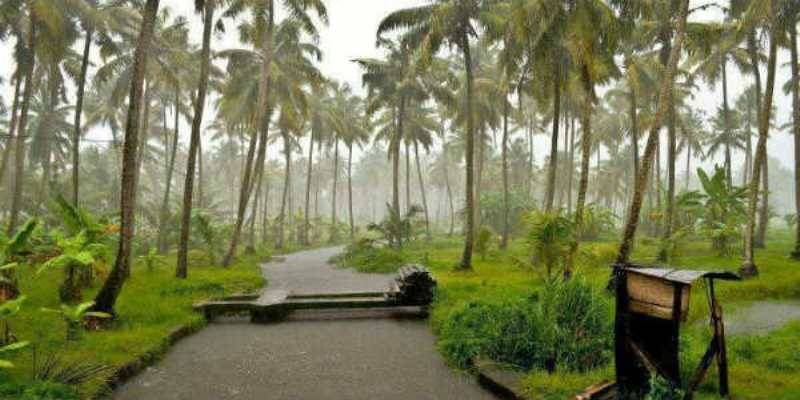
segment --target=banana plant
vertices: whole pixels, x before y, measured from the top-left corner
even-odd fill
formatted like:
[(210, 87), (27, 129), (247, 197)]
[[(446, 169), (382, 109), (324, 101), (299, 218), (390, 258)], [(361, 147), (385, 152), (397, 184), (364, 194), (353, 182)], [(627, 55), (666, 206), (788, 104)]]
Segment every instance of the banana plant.
[(80, 340), (82, 324), (87, 317), (102, 319), (106, 319), (111, 318), (111, 314), (100, 312), (89, 311), (95, 302), (86, 302), (75, 306), (70, 306), (63, 303), (59, 309), (42, 308), (42, 312), (52, 313), (61, 316), (66, 325), (66, 334), (65, 336), (67, 341), (75, 341)]
[(19, 290), (15, 270), (17, 264), (12, 261), (23, 255), (27, 250), (30, 241), (39, 222), (38, 219), (32, 218), (27, 221), (11, 238), (0, 236), (0, 265), (4, 266), (0, 268), (0, 302), (10, 299), (16, 298), (19, 294)]
[(165, 264), (165, 257), (158, 254), (158, 250), (153, 246), (146, 254), (139, 257), (140, 262), (144, 263), (146, 267), (149, 272), (153, 272), (159, 265)]
[(39, 268), (38, 273), (48, 269), (58, 268), (64, 270), (65, 276), (59, 291), (61, 302), (75, 302), (81, 300), (81, 290), (91, 284), (94, 272), (93, 268), (103, 257), (107, 249), (106, 245), (92, 240), (89, 234), (84, 230), (71, 237), (65, 237), (57, 232), (52, 235), (56, 238), (57, 247), (61, 250), (61, 254), (48, 260)]

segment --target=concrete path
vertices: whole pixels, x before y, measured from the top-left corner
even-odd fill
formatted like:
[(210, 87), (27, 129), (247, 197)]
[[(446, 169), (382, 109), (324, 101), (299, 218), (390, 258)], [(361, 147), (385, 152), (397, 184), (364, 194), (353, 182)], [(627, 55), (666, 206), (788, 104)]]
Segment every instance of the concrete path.
[[(425, 321), (394, 319), (346, 319), (307, 318), (303, 320), (258, 326), (241, 320), (212, 324), (201, 332), (179, 342), (162, 361), (117, 390), (113, 397), (118, 400), (149, 399), (169, 400), (284, 399), (288, 400), (361, 399), (413, 400), (438, 399), (494, 399), (468, 376), (454, 372), (446, 366), (436, 351), (433, 337)], [(334, 268), (326, 262), (339, 249), (324, 249), (291, 254), (284, 262), (267, 264), (262, 267), (270, 283), (264, 297), (274, 290), (287, 290), (297, 293), (376, 291), (385, 289), (390, 277), (386, 275), (369, 275)]]

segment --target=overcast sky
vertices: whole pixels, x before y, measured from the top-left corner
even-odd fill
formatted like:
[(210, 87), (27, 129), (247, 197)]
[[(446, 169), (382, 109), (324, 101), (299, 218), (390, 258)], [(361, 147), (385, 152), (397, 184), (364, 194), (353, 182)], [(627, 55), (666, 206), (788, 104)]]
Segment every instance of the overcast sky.
[[(375, 33), (380, 20), (391, 11), (405, 7), (424, 4), (429, 0), (327, 0), (326, 4), (329, 12), (330, 25), (321, 28), (321, 47), (324, 53), (324, 59), (319, 67), (328, 76), (350, 84), (353, 88), (360, 91), (361, 86), (359, 69), (351, 60), (358, 57), (369, 57), (381, 55), (375, 48)], [(780, 55), (779, 65), (781, 66), (776, 84), (776, 103), (778, 110), (778, 125), (781, 125), (790, 118), (790, 100), (780, 89), (789, 77), (788, 63), (788, 52), (783, 51)], [(194, 13), (192, 0), (161, 0), (161, 7), (171, 7), (173, 13), (187, 16), (190, 20), (193, 41), (200, 42), (202, 26), (201, 18)], [(785, 132), (774, 132), (768, 147), (770, 155), (781, 159), (787, 167), (793, 158), (792, 140)], [(721, 102), (721, 88), (703, 88), (696, 92), (693, 104), (710, 114), (714, 112)], [(729, 89), (731, 101), (751, 83), (752, 79), (739, 74), (731, 68)], [(9, 77), (14, 66), (11, 61), (9, 44), (0, 45), (0, 76)], [(232, 28), (225, 36), (214, 36), (213, 49), (241, 47)], [(694, 15), (692, 19), (719, 19), (718, 11), (706, 11), (702, 14)], [(3, 97), (9, 104), (12, 92), (6, 78), (6, 84), (0, 88)], [(692, 0), (692, 6), (708, 3), (708, 0)], [(542, 143), (537, 147), (541, 150), (546, 150), (545, 137), (540, 137)], [(92, 137), (103, 133), (92, 132)]]

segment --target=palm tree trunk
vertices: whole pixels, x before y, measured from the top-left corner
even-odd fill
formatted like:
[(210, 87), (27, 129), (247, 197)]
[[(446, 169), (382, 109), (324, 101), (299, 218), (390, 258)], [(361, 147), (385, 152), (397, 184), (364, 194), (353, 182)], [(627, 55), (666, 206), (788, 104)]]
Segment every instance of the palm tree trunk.
[[(196, 101), (195, 101), (185, 179), (181, 219), (181, 226), (176, 267), (176, 278), (185, 279), (188, 274), (188, 246), (191, 223), (191, 218), (194, 188), (195, 170), (201, 137), (201, 127), (206, 100), (210, 67), (210, 50), (211, 32), (213, 25), (214, 1), (205, 1), (204, 13), (203, 40), (201, 54), (201, 65), (200, 78)], [(175, 108), (176, 118), (179, 110), (179, 105), (177, 97)]]
[(418, 178), (421, 196), (425, 218), (426, 230), (426, 235), (428, 240), (432, 239), (431, 238), (430, 222), (426, 195), (422, 171), (420, 161), (418, 149), (418, 144), (416, 140), (414, 142), (414, 148), (416, 167), (418, 174)]
[(574, 176), (575, 154), (574, 148), (575, 134), (576, 129), (575, 125), (575, 121), (574, 117), (571, 121), (569, 131), (569, 142), (567, 146), (569, 157), (569, 167), (567, 173), (568, 173), (567, 180), (568, 178), (567, 187), (567, 203), (568, 213), (572, 213), (572, 204), (573, 186)]
[(84, 50), (83, 50), (81, 67), (78, 82), (77, 99), (74, 118), (74, 130), (72, 156), (73, 158), (72, 184), (73, 206), (77, 207), (79, 203), (79, 175), (80, 153), (81, 121), (86, 80), (89, 63), (90, 54), (93, 32), (92, 28), (87, 28), (85, 35)]
[(469, 38), (466, 32), (462, 32), (460, 46), (464, 56), (464, 61), (466, 76), (466, 142), (465, 157), (466, 161), (465, 200), (465, 206), (466, 222), (464, 228), (465, 238), (464, 249), (459, 267), (462, 270), (472, 270), (472, 258), (474, 235), (474, 212), (475, 208), (474, 189), (474, 134), (475, 136), (473, 109), (473, 77), (472, 62)]
[(510, 229), (510, 225), (509, 220), (510, 216), (509, 193), (508, 160), (507, 161), (508, 139), (508, 128), (509, 108), (508, 99), (504, 99), (503, 110), (503, 133), (501, 145), (502, 180), (503, 186), (503, 229), (500, 247), (502, 249), (506, 249), (508, 244)]
[(13, 101), (10, 119), (7, 144), (4, 149), (2, 161), (0, 163), (0, 186), (2, 186), (5, 178), (7, 166), (12, 153), (13, 145), (15, 142), (15, 133), (17, 125), (19, 103), (21, 95), (21, 90), (23, 78), (20, 75), (21, 71), (18, 67), (15, 76), (15, 85)]
[(285, 175), (281, 206), (278, 223), (278, 230), (276, 234), (276, 238), (275, 249), (282, 249), (284, 245), (286, 210), (291, 181), (291, 152), (289, 140), (287, 133), (283, 132), (284, 142), (285, 170)]
[(337, 200), (339, 169), (339, 154), (338, 147), (339, 139), (337, 135), (334, 141), (334, 156), (333, 177), (332, 200), (331, 226), (330, 241), (332, 244), (338, 240)]
[(454, 234), (455, 220), (455, 214), (454, 203), (449, 176), (449, 167), (448, 169), (449, 159), (448, 155), (449, 149), (449, 145), (445, 142), (443, 146), (443, 150), (444, 176), (447, 194), (449, 205), (449, 211), (450, 223), (448, 236), (452, 236)]
[(142, 24), (135, 54), (126, 125), (126, 132), (123, 153), (123, 165), (120, 202), (120, 235), (117, 253), (114, 265), (103, 285), (94, 300), (93, 310), (113, 314), (116, 301), (129, 274), (131, 253), (132, 253), (136, 202), (136, 166), (139, 129), (139, 108), (141, 103), (146, 67), (150, 51), (156, 17), (159, 6), (159, 0), (147, 0), (144, 8)]
[(548, 171), (547, 191), (546, 191), (544, 208), (546, 212), (552, 211), (554, 204), (558, 150), (558, 142), (561, 101), (561, 69), (559, 63), (554, 63), (553, 98), (553, 113), (550, 157)]
[[(789, 24), (790, 43), (792, 83), (792, 107), (795, 161), (795, 203), (796, 219), (800, 214), (800, 88), (797, 87), (800, 82), (800, 67), (798, 64), (797, 31), (795, 25)], [(795, 226), (795, 245), (794, 250), (791, 254), (791, 257), (796, 260), (800, 259), (800, 221), (796, 221)]]
[(769, 172), (768, 157), (765, 155), (763, 162), (761, 174), (762, 188), (761, 201), (759, 209), (756, 234), (754, 240), (754, 246), (757, 248), (766, 248), (766, 232), (768, 227), (770, 210), (769, 205)]
[[(159, 220), (158, 239), (158, 250), (160, 254), (166, 253), (168, 249), (167, 236), (166, 232), (169, 218), (170, 217), (169, 204), (170, 197), (178, 144), (179, 134), (179, 90), (176, 86), (175, 96), (174, 121), (174, 129), (172, 139), (170, 146), (170, 155), (168, 160), (165, 187), (164, 195), (162, 202)], [(166, 110), (165, 113), (165, 121), (166, 119)]]
[(661, 85), (657, 102), (658, 106), (639, 169), (639, 176), (636, 181), (635, 189), (624, 230), (617, 259), (617, 263), (623, 264), (627, 263), (630, 255), (638, 226), (644, 193), (647, 187), (652, 165), (658, 142), (658, 137), (664, 118), (669, 110), (669, 101), (674, 83), (674, 79), (686, 30), (686, 22), (688, 14), (689, 0), (682, 0), (680, 6), (678, 17), (678, 23), (668, 60), (667, 65)]
[(262, 228), (261, 239), (262, 245), (266, 243), (268, 239), (269, 217), (268, 218), (269, 208), (269, 196), (271, 187), (270, 182), (269, 176), (265, 177), (264, 192), (264, 197), (262, 213), (262, 222), (261, 220)]
[(777, 42), (779, 35), (777, 24), (775, 5), (773, 4), (769, 11), (770, 39), (768, 63), (768, 74), (762, 107), (759, 113), (759, 134), (756, 146), (756, 153), (753, 165), (753, 171), (749, 189), (749, 200), (747, 224), (744, 240), (745, 245), (743, 262), (739, 272), (743, 276), (749, 277), (759, 274), (754, 258), (756, 213), (758, 204), (759, 188), (761, 182), (762, 170), (766, 163), (766, 144), (769, 132), (775, 80), (777, 59)]
[(348, 208), (349, 212), (350, 232), (350, 240), (354, 239), (355, 235), (355, 230), (353, 208), (353, 201), (352, 178), (352, 164), (353, 148), (353, 144), (351, 141), (348, 145), (348, 165), (347, 169), (348, 181)]
[(722, 66), (722, 78), (723, 100), (723, 119), (725, 134), (727, 138), (725, 146), (725, 162), (728, 186), (732, 188), (732, 166), (731, 153), (730, 140), (732, 136), (731, 132), (730, 111), (728, 100), (727, 66), (727, 62), (723, 59)]
[[(406, 99), (401, 94), (400, 102), (396, 117), (396, 122), (397, 132), (390, 145), (390, 150), (392, 154), (393, 184), (392, 197), (392, 206), (394, 215), (399, 218), (400, 214), (400, 201), (399, 184), (400, 164), (400, 146), (402, 142), (404, 123), (405, 105)], [(402, 245), (402, 238), (394, 236), (391, 240), (394, 247), (399, 249)]]
[[(588, 186), (590, 161), (590, 157), (593, 145), (592, 140), (591, 115), (593, 111), (593, 103), (594, 89), (590, 74), (587, 65), (582, 66), (581, 76), (584, 92), (584, 96), (583, 109), (581, 115), (582, 119), (581, 123), (583, 130), (581, 141), (582, 149), (581, 168), (575, 212), (575, 221), (576, 231), (580, 234), (583, 224), (583, 218)], [(574, 259), (579, 246), (579, 241), (577, 237), (572, 243), (570, 247), (570, 253), (563, 272), (564, 278), (567, 279), (571, 277), (572, 273)]]
[(25, 72), (25, 87), (22, 100), (17, 136), (15, 143), (15, 169), (14, 188), (12, 196), (11, 213), (7, 228), (7, 232), (10, 237), (13, 234), (17, 226), (21, 206), (25, 161), (25, 145), (28, 115), (30, 104), (33, 94), (33, 75), (35, 68), (36, 55), (35, 52), (36, 24), (37, 24), (35, 12), (30, 12), (30, 27), (27, 40), (27, 68)]
[(638, 114), (637, 110), (638, 106), (637, 101), (637, 97), (635, 92), (632, 88), (629, 93), (630, 112), (631, 122), (631, 139), (633, 158), (633, 169), (634, 173), (633, 177), (635, 186), (636, 182), (635, 182), (638, 177), (639, 163), (639, 133)]
[(301, 244), (307, 246), (310, 244), (309, 240), (310, 218), (310, 202), (311, 182), (313, 170), (313, 160), (315, 136), (314, 130), (312, 127), (310, 142), (306, 182), (305, 205), (305, 211)]
[(687, 143), (687, 149), (686, 166), (686, 170), (685, 174), (686, 178), (685, 185), (685, 191), (689, 191), (690, 186), (691, 168), (692, 147), (691, 143)]
[(406, 140), (404, 144), (405, 146), (405, 180), (406, 206), (405, 208), (407, 213), (410, 210), (411, 206), (410, 187), (411, 189), (410, 180), (410, 155), (409, 144)]

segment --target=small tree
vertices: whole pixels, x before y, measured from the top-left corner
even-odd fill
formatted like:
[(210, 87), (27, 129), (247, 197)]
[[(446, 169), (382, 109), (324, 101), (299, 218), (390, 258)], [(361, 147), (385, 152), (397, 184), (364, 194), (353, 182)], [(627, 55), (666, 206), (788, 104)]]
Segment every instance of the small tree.
[(575, 238), (575, 230), (574, 221), (559, 210), (551, 212), (532, 212), (525, 218), (530, 227), (527, 238), (527, 242), (531, 252), (531, 260), (534, 265), (545, 265), (548, 279), (552, 276), (552, 270), (559, 264), (564, 264), (569, 254), (571, 245)]
[(109, 313), (89, 311), (94, 304), (93, 302), (85, 302), (73, 307), (62, 304), (59, 309), (55, 309), (43, 308), (42, 311), (59, 315), (66, 324), (66, 334), (65, 336), (67, 341), (75, 341), (80, 339), (81, 335), (81, 329), (86, 318), (89, 317), (103, 319), (112, 318)]

